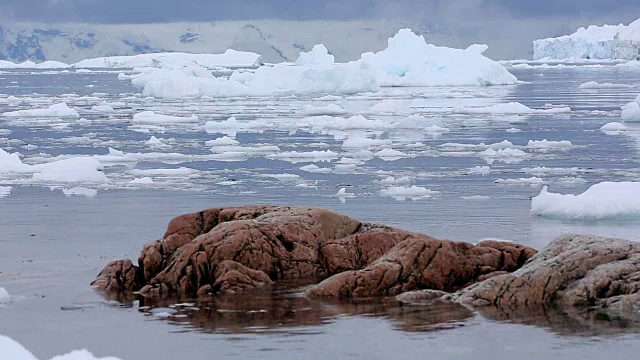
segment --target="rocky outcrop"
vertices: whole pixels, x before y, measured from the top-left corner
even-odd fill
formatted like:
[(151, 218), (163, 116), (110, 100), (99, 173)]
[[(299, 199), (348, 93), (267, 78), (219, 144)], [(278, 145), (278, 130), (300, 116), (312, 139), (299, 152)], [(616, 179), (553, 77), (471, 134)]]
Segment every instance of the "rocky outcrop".
[(566, 309), (602, 309), (623, 313), (637, 312), (640, 307), (640, 243), (619, 239), (580, 235), (565, 235), (554, 240), (520, 269), (512, 273), (496, 276), (463, 289), (452, 295), (447, 295), (442, 299), (478, 306), (492, 306), (511, 312), (524, 312), (548, 306), (558, 307)]
[(145, 245), (136, 267), (129, 259), (109, 263), (92, 284), (97, 289), (110, 292), (138, 291), (143, 295), (152, 297), (201, 295), (237, 292), (264, 286), (279, 280), (329, 278), (307, 291), (307, 295), (339, 298), (397, 294), (414, 289), (426, 288), (453, 291), (499, 271), (514, 271), (536, 252), (532, 249), (520, 245), (491, 241), (473, 245), (468, 243), (438, 240), (423, 234), (414, 233), (381, 225), (362, 223), (350, 217), (322, 209), (307, 207), (268, 206), (248, 206), (242, 207), (206, 209), (200, 212), (178, 216), (171, 221), (162, 239)]
[(524, 246), (494, 241), (481, 242), (477, 245), (461, 242), (438, 240), (422, 234), (410, 234), (378, 259), (361, 270), (344, 271), (325, 280), (305, 293), (309, 296), (325, 296), (346, 298), (388, 295), (395, 295), (415, 289), (427, 289), (453, 291), (476, 281), (480, 277), (499, 271), (514, 271), (523, 265), (527, 259), (534, 255), (535, 251)]

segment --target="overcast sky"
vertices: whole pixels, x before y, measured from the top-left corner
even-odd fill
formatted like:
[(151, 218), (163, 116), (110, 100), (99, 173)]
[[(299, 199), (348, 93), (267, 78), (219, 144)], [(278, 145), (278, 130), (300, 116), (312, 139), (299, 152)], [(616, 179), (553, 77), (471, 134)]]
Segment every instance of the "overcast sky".
[[(436, 0), (173, 0), (0, 0), (0, 17), (7, 21), (86, 22), (120, 23), (145, 22), (234, 20), (255, 19), (283, 19), (306, 20), (312, 19), (339, 20), (391, 17), (397, 17), (473, 15), (474, 13), (507, 15), (516, 18), (567, 17), (576, 18), (614, 18), (619, 15), (622, 21), (640, 17), (640, 0)], [(456, 15), (442, 11), (453, 6), (456, 8)]]

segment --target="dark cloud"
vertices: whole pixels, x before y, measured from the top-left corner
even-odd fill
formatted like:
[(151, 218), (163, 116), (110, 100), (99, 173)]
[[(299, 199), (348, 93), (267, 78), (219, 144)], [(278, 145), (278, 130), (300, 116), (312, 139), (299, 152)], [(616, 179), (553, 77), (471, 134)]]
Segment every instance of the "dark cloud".
[(149, 22), (237, 20), (261, 19), (312, 20), (343, 20), (388, 17), (422, 17), (429, 18), (439, 15), (442, 10), (454, 7), (460, 11), (466, 10), (471, 14), (480, 12), (507, 13), (517, 17), (565, 16), (578, 17), (618, 13), (623, 14), (634, 13), (640, 18), (640, 0), (540, 0), (536, 1), (518, 0), (347, 0), (168, 0), (0, 0), (0, 13), (6, 20), (25, 21), (68, 22), (130, 23)]

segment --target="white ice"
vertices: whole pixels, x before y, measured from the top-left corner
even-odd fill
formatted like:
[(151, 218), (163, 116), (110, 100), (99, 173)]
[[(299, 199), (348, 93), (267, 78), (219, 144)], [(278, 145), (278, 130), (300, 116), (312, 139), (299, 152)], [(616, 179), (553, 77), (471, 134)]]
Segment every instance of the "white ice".
[(60, 104), (55, 104), (43, 109), (20, 110), (8, 112), (3, 113), (3, 116), (10, 117), (57, 117), (78, 118), (80, 117), (78, 112), (74, 109), (69, 107), (66, 103), (58, 103)]
[[(0, 335), (0, 359), (7, 360), (38, 360), (30, 351), (14, 340), (6, 336)], [(96, 357), (86, 350), (76, 350), (64, 355), (55, 356), (49, 360), (121, 360), (114, 357), (104, 357), (100, 358)]]
[(63, 188), (62, 191), (64, 195), (69, 196), (77, 196), (94, 197), (96, 196), (98, 192), (96, 189), (92, 189), (83, 187), (76, 187), (72, 188)]
[(300, 66), (317, 65), (330, 65), (334, 64), (335, 59), (333, 55), (329, 54), (327, 48), (322, 44), (318, 44), (313, 47), (311, 51), (307, 52), (301, 52), (295, 64)]
[(621, 116), (623, 121), (628, 122), (640, 122), (640, 94), (635, 100), (621, 107), (622, 111), (623, 109)]
[(595, 81), (590, 81), (579, 85), (579, 89), (623, 89), (634, 88), (634, 86), (625, 84), (605, 83), (599, 83)]
[(392, 197), (399, 201), (403, 201), (408, 198), (414, 200), (430, 198), (440, 193), (437, 191), (432, 191), (432, 190), (414, 185), (413, 185), (409, 187), (403, 186), (393, 186), (381, 190), (379, 195), (386, 197)]
[(187, 123), (198, 122), (198, 115), (193, 115), (189, 117), (172, 116), (170, 115), (158, 114), (152, 111), (144, 111), (139, 113), (138, 113), (133, 116), (133, 122), (137, 123), (154, 124), (166, 124)]
[(602, 182), (593, 185), (583, 193), (577, 195), (567, 194), (550, 193), (545, 185), (539, 195), (532, 199), (531, 212), (537, 215), (575, 219), (598, 219), (620, 217), (635, 217), (640, 216), (640, 182)]
[(331, 115), (342, 115), (348, 113), (345, 109), (336, 104), (329, 104), (325, 106), (320, 106), (318, 107), (310, 105), (306, 105), (303, 109), (302, 113), (308, 116)]
[(9, 304), (12, 300), (10, 295), (6, 289), (2, 287), (0, 287), (0, 306), (3, 305)]
[(7, 197), (10, 195), (12, 188), (11, 186), (0, 186), (0, 198)]
[(544, 152), (554, 150), (567, 150), (573, 147), (573, 145), (570, 141), (566, 140), (556, 141), (549, 141), (544, 139), (542, 140), (529, 140), (526, 146), (527, 148)]

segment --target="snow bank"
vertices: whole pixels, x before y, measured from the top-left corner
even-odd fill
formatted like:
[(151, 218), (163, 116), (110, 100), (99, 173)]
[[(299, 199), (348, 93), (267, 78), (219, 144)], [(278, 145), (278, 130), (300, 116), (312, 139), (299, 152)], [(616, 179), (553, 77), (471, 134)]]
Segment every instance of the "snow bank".
[[(38, 360), (31, 352), (14, 340), (6, 336), (0, 335), (0, 359), (13, 360)], [(114, 357), (107, 357), (99, 358), (94, 356), (86, 350), (76, 350), (64, 355), (55, 356), (49, 360), (121, 360)]]
[(66, 103), (61, 103), (52, 105), (45, 109), (41, 109), (21, 110), (3, 113), (3, 116), (12, 117), (59, 117), (80, 118), (79, 113), (74, 109), (68, 107)]
[(224, 67), (251, 67), (260, 65), (261, 61), (261, 56), (255, 53), (239, 51), (228, 49), (222, 54), (201, 54), (179, 53), (160, 53), (144, 54), (129, 56), (119, 56), (105, 57), (83, 60), (71, 66), (78, 68), (153, 68), (176, 69), (190, 63), (209, 69), (214, 69)]
[(640, 39), (640, 19), (626, 26), (622, 24), (598, 26), (592, 25), (587, 28), (580, 28), (575, 33), (559, 37), (535, 40), (533, 44), (534, 50), (534, 60), (558, 59), (563, 60), (590, 59), (616, 59), (635, 60), (639, 59)]
[(570, 107), (565, 107), (546, 109), (533, 109), (518, 102), (510, 102), (484, 107), (456, 107), (451, 111), (455, 113), (468, 114), (546, 114), (567, 113), (571, 111)]
[(622, 111), (621, 117), (623, 121), (628, 122), (640, 122), (640, 94), (635, 100), (621, 107)]
[(178, 98), (203, 96), (220, 97), (269, 96), (296, 94), (347, 94), (378, 91), (381, 86), (442, 86), (515, 84), (518, 80), (498, 63), (483, 56), (486, 46), (472, 46), (464, 50), (435, 46), (427, 43), (423, 37), (415, 34), (409, 29), (402, 29), (390, 40), (386, 49), (376, 53), (364, 53), (359, 60), (347, 63), (336, 63), (324, 46), (316, 45), (311, 52), (302, 53), (295, 64), (282, 63), (271, 66), (263, 66), (254, 71), (235, 70), (229, 78), (213, 77), (210, 72), (194, 71), (175, 66), (147, 70), (131, 77), (134, 85), (142, 88), (143, 95), (161, 98)]
[(548, 187), (544, 187), (538, 196), (532, 198), (531, 209), (532, 214), (573, 219), (598, 219), (618, 217), (635, 217), (640, 216), (640, 182), (604, 182), (593, 185), (583, 193), (578, 195), (568, 194), (566, 195), (548, 192)]

